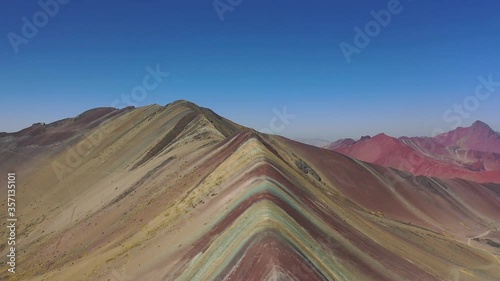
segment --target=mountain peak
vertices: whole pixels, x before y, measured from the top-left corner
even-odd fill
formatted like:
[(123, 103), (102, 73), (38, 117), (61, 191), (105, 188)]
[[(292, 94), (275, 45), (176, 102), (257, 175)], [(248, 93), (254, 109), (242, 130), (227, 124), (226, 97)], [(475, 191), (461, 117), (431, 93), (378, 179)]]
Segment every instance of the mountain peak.
[(382, 139), (384, 140), (393, 139), (393, 137), (386, 135), (388, 134), (382, 133), (380, 133), (376, 135), (371, 139)]
[(197, 109), (201, 108), (201, 107), (194, 103), (187, 100), (177, 100), (170, 103), (165, 106), (166, 107), (177, 105), (184, 105), (193, 108), (197, 108)]
[(481, 129), (492, 130), (490, 126), (483, 122), (478, 120), (479, 121), (475, 121), (472, 125), (471, 128), (474, 129)]
[(365, 136), (362, 136), (359, 140), (359, 141), (370, 140), (371, 138), (371, 136), (367, 136), (369, 135)]

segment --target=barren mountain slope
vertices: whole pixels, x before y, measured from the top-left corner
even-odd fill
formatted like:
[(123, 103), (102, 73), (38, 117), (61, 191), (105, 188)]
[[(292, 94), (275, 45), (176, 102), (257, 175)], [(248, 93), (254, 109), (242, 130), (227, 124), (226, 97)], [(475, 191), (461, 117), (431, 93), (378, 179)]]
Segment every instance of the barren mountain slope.
[[(19, 224), (19, 271), (13, 280), (402, 280), (500, 280), (500, 265), (497, 248), (489, 245), (486, 240), (497, 241), (500, 216), (500, 185), (480, 184), (459, 180), (445, 180), (412, 176), (406, 173), (358, 161), (331, 151), (298, 143), (281, 137), (264, 135), (236, 124), (184, 100), (163, 107), (157, 105), (123, 111), (92, 128), (56, 143), (36, 145), (37, 157), (29, 157), (31, 146), (23, 146), (17, 137), (10, 135), (0, 138), (2, 156), (2, 169), (18, 172)], [(477, 242), (468, 240), (489, 232)], [(2, 245), (1, 255), (5, 257), (6, 245)], [(4, 269), (0, 276), (8, 276)]]

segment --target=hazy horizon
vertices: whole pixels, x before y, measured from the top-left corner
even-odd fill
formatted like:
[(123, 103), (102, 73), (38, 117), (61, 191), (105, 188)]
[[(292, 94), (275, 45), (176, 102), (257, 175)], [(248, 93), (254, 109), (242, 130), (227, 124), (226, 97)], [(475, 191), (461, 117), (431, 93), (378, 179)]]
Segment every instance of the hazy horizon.
[[(291, 139), (297, 139), (314, 140), (312, 139), (324, 140), (332, 142), (340, 139), (349, 138), (356, 140), (364, 136), (374, 136), (378, 134), (383, 133), (393, 137), (401, 137), (406, 136), (411, 137), (430, 136), (433, 134), (412, 134), (414, 135), (406, 134), (399, 135), (388, 133), (392, 129), (388, 128), (384, 131), (384, 130), (376, 132), (371, 130), (374, 133), (365, 133), (361, 132), (352, 134), (348, 134), (337, 129), (333, 129), (332, 131), (326, 133), (330, 133), (338, 132), (339, 137), (334, 136), (331, 138), (312, 135), (300, 135), (300, 133), (296, 135), (289, 134), (290, 128), (293, 128), (293, 122), (298, 118), (297, 117), (290, 119), (290, 123), (288, 126), (284, 126), (283, 132), (271, 132), (273, 133), (284, 136)], [(11, 131), (8, 131), (0, 129), (0, 132), (12, 133), (29, 127), (36, 123), (43, 123), (48, 124), (67, 118), (73, 118), (84, 112), (84, 111), (68, 116), (53, 120), (39, 120), (31, 123), (19, 129)], [(240, 124), (241, 125), (258, 130), (267, 130), (270, 126), (253, 127), (247, 124), (241, 123), (235, 120), (237, 116), (232, 117), (222, 114), (213, 108), (210, 108), (223, 117)], [(471, 120), (464, 122), (460, 127), (468, 127), (477, 121), (481, 121), (487, 124), (496, 132), (500, 132), (499, 128), (491, 125), (483, 120)], [(271, 109), (269, 119), (270, 120), (276, 117), (278, 119)], [(456, 126), (445, 131), (447, 132), (457, 128)], [(202, 107), (207, 107), (201, 104), (197, 104)], [(165, 106), (167, 104), (160, 104), (161, 106)], [(289, 115), (293, 113), (288, 110)], [(93, 107), (86, 110), (94, 109)], [(353, 124), (345, 124), (349, 126)], [(282, 127), (282, 124), (278, 125)]]

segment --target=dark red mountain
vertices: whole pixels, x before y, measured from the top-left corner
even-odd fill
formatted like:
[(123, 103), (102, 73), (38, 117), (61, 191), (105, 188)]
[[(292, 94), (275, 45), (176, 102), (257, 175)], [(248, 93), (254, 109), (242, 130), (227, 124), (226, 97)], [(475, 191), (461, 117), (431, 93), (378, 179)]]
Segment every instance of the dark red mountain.
[(350, 139), (343, 139), (330, 144), (327, 148), (364, 161), (407, 171), (416, 175), (421, 175), (444, 178), (460, 178), (480, 182), (500, 182), (500, 135), (483, 122), (477, 121), (470, 127), (464, 128), (460, 127), (452, 131), (433, 137), (406, 137), (396, 138), (381, 134), (372, 138), (364, 137), (357, 141)]

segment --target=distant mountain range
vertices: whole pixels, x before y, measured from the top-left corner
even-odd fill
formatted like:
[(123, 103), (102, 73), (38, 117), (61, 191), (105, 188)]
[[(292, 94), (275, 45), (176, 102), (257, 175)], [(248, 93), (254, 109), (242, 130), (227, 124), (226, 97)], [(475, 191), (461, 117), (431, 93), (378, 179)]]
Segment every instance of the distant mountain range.
[(491, 129), (487, 124), (477, 120), (471, 127), (464, 128), (460, 127), (452, 131), (433, 137), (406, 137), (396, 138), (381, 134), (372, 137), (366, 136), (357, 141), (350, 139), (341, 139), (325, 147), (360, 160), (406, 171), (416, 175), (420, 175), (444, 178), (459, 178), (481, 182), (500, 182), (500, 134)]

